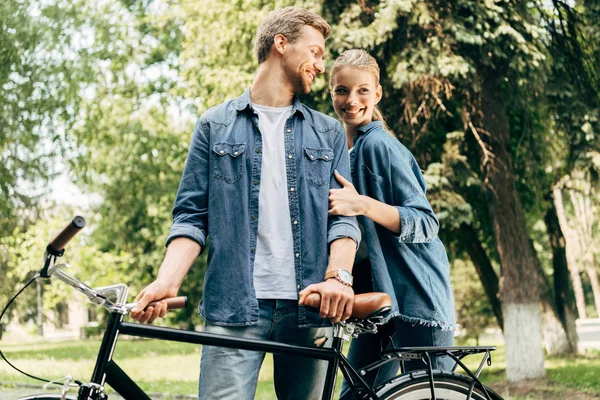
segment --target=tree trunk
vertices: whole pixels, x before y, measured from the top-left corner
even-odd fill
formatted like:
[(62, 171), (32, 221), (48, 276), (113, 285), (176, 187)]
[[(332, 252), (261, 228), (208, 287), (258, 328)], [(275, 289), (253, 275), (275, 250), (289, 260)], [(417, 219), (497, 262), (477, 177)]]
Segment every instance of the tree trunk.
[(489, 258), (481, 244), (476, 232), (471, 225), (462, 224), (459, 230), (459, 239), (462, 245), (467, 251), (475, 267), (484, 289), (500, 328), (504, 329), (504, 324), (501, 304), (499, 296), (499, 283), (497, 275), (493, 268)]
[(566, 343), (560, 345), (552, 343), (551, 338), (556, 336), (544, 327), (543, 332), (545, 347), (548, 354), (555, 355), (570, 353), (576, 353), (578, 348), (578, 338), (576, 330), (576, 313), (575, 298), (566, 256), (566, 243), (561, 229), (554, 202), (550, 201), (550, 207), (547, 211), (544, 218), (548, 233), (550, 243), (553, 253), (553, 270), (554, 294), (553, 298), (556, 310), (556, 314), (562, 327), (563, 331), (566, 335)]
[(600, 283), (593, 253), (590, 250), (589, 256), (588, 267), (586, 268), (586, 272), (590, 281), (594, 298), (596, 310), (596, 315), (600, 318)]
[(501, 76), (497, 71), (486, 69), (480, 71), (482, 124), (494, 156), (493, 162), (486, 162), (486, 154), (483, 155), (483, 162), (486, 172), (489, 206), (496, 244), (502, 267), (502, 280), (500, 288), (504, 321), (504, 332), (506, 352), (507, 380), (512, 382), (545, 377), (541, 330), (540, 295), (538, 284), (538, 277), (535, 266), (535, 256), (530, 245), (525, 216), (514, 182), (509, 151), (510, 143), (509, 127), (502, 93)]
[(595, 263), (593, 244), (593, 233), (592, 231), (595, 218), (594, 212), (591, 206), (590, 193), (575, 192), (574, 190), (569, 190), (570, 199), (576, 214), (577, 220), (574, 231), (576, 232), (578, 240), (580, 252), (579, 253), (582, 260), (591, 283), (597, 314), (600, 310), (600, 285), (596, 268)]
[[(543, 345), (547, 353), (551, 355), (571, 354), (577, 352), (577, 338), (575, 332), (575, 344), (571, 343), (571, 340), (559, 316), (557, 309), (557, 305), (554, 293), (547, 279), (534, 247), (533, 241), (530, 239), (529, 241), (532, 252), (536, 255), (534, 258), (538, 281), (537, 285), (540, 289), (540, 304), (542, 320), (542, 333)], [(575, 320), (573, 319), (573, 324), (572, 329), (576, 332)]]
[(576, 305), (579, 317), (583, 319), (587, 318), (584, 292), (576, 257), (577, 249), (577, 242), (574, 237), (575, 233), (571, 229), (568, 224), (565, 213), (561, 189), (556, 186), (553, 190), (553, 198), (557, 216), (561, 229), (564, 234), (566, 254), (575, 297), (576, 301)]
[(569, 319), (571, 329), (565, 328), (565, 325), (559, 317), (553, 291), (551, 289), (543, 273), (541, 262), (537, 266), (538, 272), (538, 281), (541, 289), (540, 298), (542, 335), (543, 345), (548, 355), (560, 355), (577, 353), (577, 336), (576, 331), (575, 318)]

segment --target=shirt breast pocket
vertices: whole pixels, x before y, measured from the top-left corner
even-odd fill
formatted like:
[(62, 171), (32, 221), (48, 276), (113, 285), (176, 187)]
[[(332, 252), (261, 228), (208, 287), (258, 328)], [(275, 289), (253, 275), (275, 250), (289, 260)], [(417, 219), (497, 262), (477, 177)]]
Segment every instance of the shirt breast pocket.
[(306, 158), (305, 169), (306, 178), (308, 182), (316, 186), (322, 186), (330, 181), (332, 161), (334, 157), (334, 152), (330, 149), (324, 148), (320, 149), (310, 148), (304, 148), (305, 158)]
[(233, 183), (240, 179), (244, 171), (244, 160), (245, 144), (218, 143), (213, 146), (214, 160), (214, 177), (222, 180), (228, 183)]
[(386, 202), (386, 197), (384, 194), (384, 188), (385, 184), (384, 179), (380, 176), (371, 171), (367, 165), (363, 165), (364, 173), (366, 179), (367, 189), (368, 193), (360, 193), (365, 194), (372, 198), (382, 202)]

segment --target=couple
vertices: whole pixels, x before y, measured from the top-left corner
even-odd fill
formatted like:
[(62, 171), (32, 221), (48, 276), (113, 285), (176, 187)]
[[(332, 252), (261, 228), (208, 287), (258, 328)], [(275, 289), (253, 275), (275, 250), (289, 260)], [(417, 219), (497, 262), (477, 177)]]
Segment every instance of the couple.
[[(353, 303), (353, 265), (356, 275), (354, 288), (387, 292), (393, 300), (393, 317), (383, 335), (364, 335), (352, 342), (349, 357), (355, 368), (368, 364), (386, 346), (447, 346), (453, 343), (454, 310), (446, 253), (437, 236), (438, 222), (425, 197), (425, 182), (413, 155), (390, 134), (376, 106), (382, 95), (377, 62), (363, 50), (347, 50), (334, 62), (330, 76), (330, 91), (335, 111), (346, 127), (335, 120), (303, 105), (295, 95), (309, 93), (313, 79), (324, 72), (325, 40), (330, 36), (330, 26), (317, 14), (289, 6), (271, 12), (258, 28), (255, 49), (259, 64), (253, 84), (240, 97), (205, 112), (197, 122), (175, 204), (166, 255), (156, 280), (138, 294), (132, 316), (141, 322), (151, 322), (167, 312), (164, 302), (143, 312), (149, 301), (175, 296), (189, 268), (210, 242), (203, 297), (199, 310), (208, 332), (304, 345), (326, 345), (332, 332), (331, 323), (350, 317)], [(264, 353), (203, 346), (199, 390), (199, 399), (253, 399)], [(274, 355), (274, 381), (278, 399), (320, 399), (327, 362), (300, 357)], [(366, 380), (379, 383), (395, 374), (399, 366), (390, 363)], [(302, 305), (307, 294), (317, 292), (322, 298), (320, 311)], [(341, 397), (353, 397), (344, 384)]]

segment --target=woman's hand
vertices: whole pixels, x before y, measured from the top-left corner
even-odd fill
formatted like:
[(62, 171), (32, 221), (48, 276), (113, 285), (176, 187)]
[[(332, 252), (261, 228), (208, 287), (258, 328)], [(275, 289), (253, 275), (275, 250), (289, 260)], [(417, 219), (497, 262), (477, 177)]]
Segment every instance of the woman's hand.
[(401, 232), (401, 221), (399, 212), (397, 208), (364, 195), (360, 195), (356, 190), (353, 185), (336, 171), (334, 171), (336, 179), (342, 185), (342, 189), (331, 189), (329, 192), (329, 215), (338, 215), (351, 216), (362, 215), (391, 231), (396, 235)]
[(329, 192), (329, 215), (340, 215), (349, 216), (364, 215), (366, 206), (364, 199), (356, 190), (352, 183), (347, 180), (336, 170), (334, 173), (337, 180), (343, 187), (340, 189), (331, 189)]

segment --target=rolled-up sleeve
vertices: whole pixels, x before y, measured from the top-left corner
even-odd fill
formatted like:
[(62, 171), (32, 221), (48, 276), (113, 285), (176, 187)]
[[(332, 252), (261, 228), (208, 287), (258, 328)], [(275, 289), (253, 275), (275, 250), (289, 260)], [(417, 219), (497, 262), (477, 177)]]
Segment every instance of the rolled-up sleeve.
[(398, 155), (389, 159), (394, 191), (393, 191), (401, 221), (401, 231), (398, 236), (400, 241), (410, 243), (417, 243), (430, 242), (436, 238), (439, 230), (439, 222), (426, 197), (426, 186), (424, 178), (416, 161), (407, 149), (403, 149), (407, 154)]
[(414, 243), (427, 242), (434, 240), (437, 236), (439, 229), (439, 224), (438, 220), (426, 199), (424, 202), (423, 198), (415, 197), (405, 202), (403, 206), (395, 206), (398, 210), (401, 222), (401, 231), (398, 236), (402, 242)]
[(173, 239), (180, 237), (186, 237), (199, 243), (203, 252), (205, 248), (208, 226), (208, 218), (209, 160), (209, 130), (207, 124), (200, 118), (197, 123), (193, 133), (188, 155), (178, 190), (173, 211), (173, 222), (166, 243), (167, 247)]
[(383, 185), (390, 185), (393, 198), (390, 203), (387, 198), (385, 202), (396, 207), (399, 213), (401, 222), (401, 232), (396, 235), (401, 242), (412, 243), (430, 242), (437, 237), (439, 229), (439, 222), (426, 197), (426, 185), (425, 180), (417, 163), (410, 151), (393, 137), (378, 140), (370, 149), (369, 162), (377, 173), (383, 177)]
[[(357, 217), (339, 216), (329, 216), (328, 223), (328, 235), (327, 239), (329, 244), (335, 240), (348, 237), (354, 240), (358, 248), (361, 239), (361, 235), (356, 218)], [(335, 189), (341, 188), (340, 184), (335, 177), (334, 170), (337, 170), (346, 180), (351, 181), (350, 167), (345, 135), (343, 129), (340, 124), (336, 130), (337, 136), (334, 150), (336, 162), (331, 172), (330, 181), (330, 188)]]

